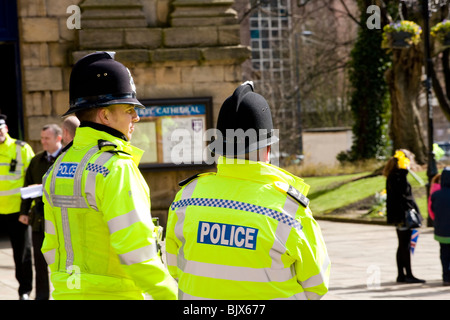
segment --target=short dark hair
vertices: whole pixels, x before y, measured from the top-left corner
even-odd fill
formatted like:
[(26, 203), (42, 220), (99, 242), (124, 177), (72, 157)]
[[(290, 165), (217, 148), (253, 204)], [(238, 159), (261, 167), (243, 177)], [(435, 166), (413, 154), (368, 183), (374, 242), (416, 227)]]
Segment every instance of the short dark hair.
[(49, 129), (54, 133), (55, 137), (58, 136), (62, 136), (62, 130), (60, 126), (56, 124), (48, 124), (43, 126), (42, 131), (48, 130)]
[(98, 108), (90, 108), (81, 110), (75, 112), (76, 117), (81, 121), (91, 121), (91, 122), (95, 121), (97, 112), (100, 109)]

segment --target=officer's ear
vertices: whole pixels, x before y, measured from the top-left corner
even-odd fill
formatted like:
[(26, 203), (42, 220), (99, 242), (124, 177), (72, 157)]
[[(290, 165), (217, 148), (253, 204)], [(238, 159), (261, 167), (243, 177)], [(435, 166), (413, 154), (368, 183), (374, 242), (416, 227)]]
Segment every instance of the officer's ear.
[(259, 161), (269, 163), (270, 161), (270, 154), (271, 146), (269, 145), (259, 150), (259, 155), (258, 153), (259, 159)]
[(105, 125), (109, 125), (110, 123), (110, 118), (111, 114), (109, 109), (107, 108), (98, 108), (97, 117), (98, 122)]

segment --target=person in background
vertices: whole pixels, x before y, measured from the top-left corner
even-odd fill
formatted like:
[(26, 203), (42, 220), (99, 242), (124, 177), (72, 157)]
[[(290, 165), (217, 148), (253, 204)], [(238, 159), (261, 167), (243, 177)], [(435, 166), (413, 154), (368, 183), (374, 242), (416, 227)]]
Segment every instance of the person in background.
[(441, 188), (441, 173), (437, 173), (432, 179), (430, 183), (430, 188), (428, 200), (427, 204), (428, 208), (428, 212), (431, 219), (434, 220), (435, 215), (432, 209), (432, 204), (431, 195), (436, 191), (440, 190)]
[(15, 268), (15, 276), (19, 283), (18, 293), (21, 300), (28, 300), (32, 287), (32, 267), (31, 240), (29, 234), (29, 227), (19, 222), (20, 209), (21, 203), (21, 195), (20, 190), (23, 185), (26, 172), (34, 153), (30, 145), (25, 142), (11, 138), (8, 132), (7, 119), (6, 115), (0, 114), (0, 228), (7, 232), (12, 245)]
[(396, 226), (396, 230), (398, 239), (398, 247), (396, 255), (397, 268), (398, 270), (397, 282), (402, 283), (423, 283), (426, 281), (413, 276), (411, 266), (411, 258), (410, 247), (412, 231), (405, 226), (405, 214), (408, 209), (414, 209), (420, 213), (419, 209), (412, 193), (412, 188), (407, 178), (411, 162), (414, 158), (413, 154), (406, 149), (396, 150), (393, 157), (390, 158), (384, 167), (383, 174), (386, 178), (386, 191), (387, 195), (386, 202), (386, 208), (387, 222)]
[(434, 238), (439, 242), (440, 248), (440, 258), (443, 270), (442, 277), (444, 286), (450, 286), (450, 167), (446, 167), (442, 172), (441, 177), (441, 189), (436, 191), (431, 196), (431, 202), (432, 210), (434, 213)]
[[(41, 249), (44, 238), (44, 207), (41, 195), (40, 197), (22, 199), (19, 221), (26, 225), (30, 225), (32, 230), (33, 255), (35, 268), (36, 300), (48, 300), (50, 295), (50, 291), (48, 270), (48, 266), (42, 253)], [(43, 126), (41, 132), (41, 143), (44, 150), (36, 154), (31, 161), (25, 175), (24, 187), (35, 185), (42, 185), (42, 178), (51, 165), (54, 163), (56, 158), (60, 155), (62, 147), (62, 129), (56, 124), (50, 124)]]
[(62, 123), (62, 140), (63, 146), (67, 146), (68, 145), (72, 142), (76, 132), (76, 129), (79, 127), (80, 123), (79, 119), (75, 116), (72, 115), (65, 118)]

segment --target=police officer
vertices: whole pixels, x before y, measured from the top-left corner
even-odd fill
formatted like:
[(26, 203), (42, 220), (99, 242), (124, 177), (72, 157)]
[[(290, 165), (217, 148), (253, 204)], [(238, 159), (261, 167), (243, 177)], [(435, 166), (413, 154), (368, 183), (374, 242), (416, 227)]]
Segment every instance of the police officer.
[(253, 91), (253, 83), (246, 82), (235, 90), (232, 96), (226, 99), (221, 108), (217, 124), (218, 133), (213, 150), (223, 156), (218, 159), (217, 173), (199, 174), (180, 183), (181, 187), (169, 211), (166, 241), (167, 261), (170, 273), (178, 279), (179, 299), (319, 299), (327, 292), (330, 266), (326, 248), (318, 225), (312, 216), (306, 196), (309, 187), (299, 178), (269, 163), (271, 145), (278, 141), (273, 126), (269, 105), (263, 97)]
[(54, 299), (143, 299), (146, 292), (154, 299), (176, 299), (176, 283), (162, 263), (157, 251), (154, 226), (151, 219), (149, 187), (137, 167), (143, 152), (129, 143), (134, 129), (134, 125), (139, 119), (134, 107), (143, 107), (136, 98), (135, 87), (129, 70), (114, 59), (111, 52), (97, 52), (83, 57), (74, 65), (70, 78), (70, 107), (64, 116), (73, 113), (81, 120), (74, 138), (44, 177), (45, 238), (42, 250), (51, 271), (51, 280), (55, 289), (52, 295)]
[(16, 278), (19, 283), (19, 287), (18, 291), (20, 300), (28, 300), (32, 287), (32, 272), (31, 241), (28, 226), (19, 222), (21, 199), (20, 188), (23, 187), (25, 174), (30, 162), (34, 155), (32, 148), (25, 142), (11, 138), (8, 132), (8, 127), (6, 123), (7, 116), (0, 114), (0, 230), (7, 232), (11, 242), (16, 271)]

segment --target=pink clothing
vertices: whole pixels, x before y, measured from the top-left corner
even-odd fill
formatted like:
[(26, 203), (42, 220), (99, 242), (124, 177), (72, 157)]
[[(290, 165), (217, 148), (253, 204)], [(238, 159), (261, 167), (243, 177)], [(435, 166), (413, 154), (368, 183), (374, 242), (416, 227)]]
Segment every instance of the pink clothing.
[(431, 195), (436, 191), (441, 189), (441, 187), (440, 183), (433, 183), (430, 189), (430, 192), (428, 200), (428, 212), (431, 219), (434, 220), (435, 216), (431, 208)]

